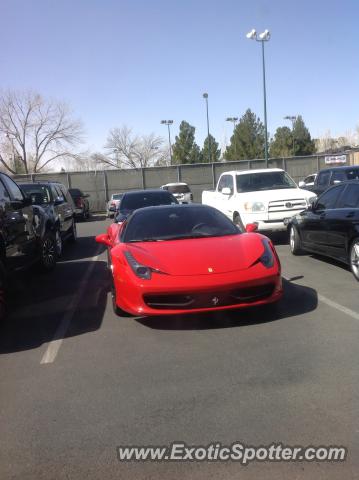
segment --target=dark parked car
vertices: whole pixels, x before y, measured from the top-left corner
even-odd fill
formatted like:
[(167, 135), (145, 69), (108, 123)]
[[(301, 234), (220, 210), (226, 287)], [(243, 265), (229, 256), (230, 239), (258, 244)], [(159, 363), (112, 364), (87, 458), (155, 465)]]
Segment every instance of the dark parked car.
[(90, 209), (89, 202), (88, 197), (89, 199), (89, 194), (87, 194), (83, 193), (80, 189), (75, 188), (71, 188), (68, 190), (73, 200), (75, 207), (75, 213), (76, 217), (79, 217), (85, 220), (89, 218), (90, 216)]
[(296, 255), (304, 251), (312, 252), (334, 258), (349, 265), (355, 277), (359, 282), (359, 180), (334, 185), (326, 191), (306, 210), (293, 217), (289, 222), (290, 242), (291, 252)]
[(143, 190), (131, 191), (124, 193), (119, 204), (119, 208), (116, 212), (114, 221), (118, 223), (123, 221), (134, 211), (140, 208), (152, 206), (178, 204), (178, 200), (169, 192), (165, 190), (155, 189), (149, 189), (147, 190)]
[(32, 206), (31, 201), (11, 178), (0, 172), (0, 316), (4, 316), (5, 306), (5, 290), (9, 279), (19, 271), (35, 263), (39, 264), (43, 270), (51, 270), (55, 267), (57, 259), (55, 233), (51, 227), (47, 213), (40, 207)]
[(359, 166), (343, 166), (339, 167), (333, 167), (324, 169), (319, 172), (316, 177), (314, 181), (313, 185), (307, 185), (302, 188), (312, 191), (318, 195), (322, 193), (328, 188), (333, 185), (346, 181), (352, 180), (359, 179)]
[(61, 183), (48, 181), (50, 182), (40, 182), (19, 184), (27, 196), (29, 196), (33, 205), (39, 205), (44, 209), (51, 220), (56, 237), (57, 255), (61, 256), (64, 241), (68, 239), (70, 242), (75, 242), (77, 238), (77, 233), (75, 219), (75, 207), (71, 196), (65, 186)]

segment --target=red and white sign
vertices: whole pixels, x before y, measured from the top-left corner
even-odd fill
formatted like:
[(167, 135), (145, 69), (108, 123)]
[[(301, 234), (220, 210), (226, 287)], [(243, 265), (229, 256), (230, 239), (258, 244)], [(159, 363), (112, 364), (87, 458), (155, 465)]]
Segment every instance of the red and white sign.
[(337, 156), (325, 156), (325, 164), (345, 164), (347, 160), (346, 157), (346, 155), (339, 155)]

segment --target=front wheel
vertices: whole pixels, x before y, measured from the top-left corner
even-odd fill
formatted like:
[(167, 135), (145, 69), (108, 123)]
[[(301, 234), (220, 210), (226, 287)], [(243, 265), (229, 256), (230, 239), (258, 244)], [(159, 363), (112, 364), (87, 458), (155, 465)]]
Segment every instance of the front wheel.
[(71, 243), (75, 243), (77, 240), (77, 229), (75, 221), (74, 220), (71, 228), (71, 232), (69, 238), (69, 240)]
[(351, 244), (349, 257), (350, 265), (351, 270), (356, 280), (359, 281), (359, 237), (357, 237)]
[(119, 307), (118, 306), (116, 302), (116, 292), (114, 284), (114, 281), (111, 270), (109, 273), (111, 277), (111, 291), (112, 305), (114, 313), (118, 316), (124, 317), (128, 317), (132, 316), (131, 314), (123, 310)]
[(40, 249), (40, 266), (43, 271), (50, 271), (54, 269), (56, 265), (57, 259), (57, 253), (56, 239), (54, 234), (50, 232), (46, 232), (41, 242)]
[(297, 228), (293, 225), (291, 225), (290, 229), (289, 240), (291, 253), (294, 255), (300, 255), (302, 252), (301, 241)]

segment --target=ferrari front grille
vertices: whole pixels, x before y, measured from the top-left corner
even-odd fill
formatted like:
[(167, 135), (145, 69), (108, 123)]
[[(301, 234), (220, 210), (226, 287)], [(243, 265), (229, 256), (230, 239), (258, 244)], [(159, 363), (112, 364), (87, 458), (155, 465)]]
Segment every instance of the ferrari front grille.
[(167, 310), (188, 310), (200, 308), (206, 308), (235, 305), (246, 303), (253, 303), (264, 299), (270, 297), (273, 293), (275, 286), (273, 283), (249, 287), (240, 287), (226, 291), (206, 292), (199, 292), (184, 294), (148, 294), (144, 295), (144, 302), (150, 307), (154, 309)]

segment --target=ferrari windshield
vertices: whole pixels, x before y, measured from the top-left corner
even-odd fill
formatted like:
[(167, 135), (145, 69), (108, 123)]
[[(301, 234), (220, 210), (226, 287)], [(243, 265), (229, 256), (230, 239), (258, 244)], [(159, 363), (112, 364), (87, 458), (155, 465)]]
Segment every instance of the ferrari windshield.
[(283, 171), (271, 171), (267, 172), (261, 172), (246, 174), (237, 175), (236, 178), (237, 192), (239, 193), (267, 190), (280, 189), (297, 188), (297, 186), (287, 173)]
[(121, 240), (126, 243), (133, 242), (175, 240), (194, 238), (215, 237), (239, 234), (239, 230), (226, 216), (216, 209), (208, 206), (198, 205), (174, 205), (159, 207), (147, 208), (136, 211), (130, 219), (123, 233)]
[(120, 213), (126, 213), (131, 212), (140, 208), (149, 206), (166, 205), (177, 204), (177, 201), (173, 195), (166, 191), (142, 191), (140, 192), (130, 192), (124, 195), (121, 201), (120, 208)]

